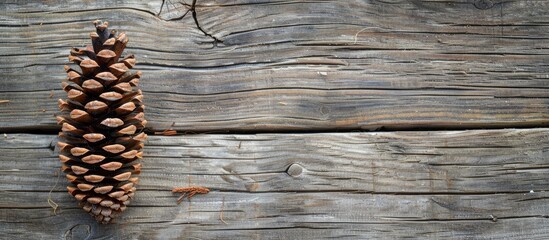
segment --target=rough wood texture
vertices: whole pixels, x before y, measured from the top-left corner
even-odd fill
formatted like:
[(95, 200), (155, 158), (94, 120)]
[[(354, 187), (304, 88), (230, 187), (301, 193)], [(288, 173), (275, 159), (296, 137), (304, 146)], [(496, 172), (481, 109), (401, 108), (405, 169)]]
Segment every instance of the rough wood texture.
[(190, 14), (179, 20), (188, 8), (175, 1), (115, 1), (95, 2), (71, 0), (67, 1), (28, 1), (0, 4), (0, 31), (0, 100), (11, 100), (0, 105), (0, 130), (8, 131), (55, 129), (52, 114), (56, 112), (54, 99), (49, 99), (52, 89), (55, 99), (60, 96), (59, 83), (63, 78), (62, 65), (67, 63), (66, 56), (70, 47), (86, 43), (89, 23), (96, 18), (110, 19), (118, 29), (131, 32), (130, 51), (140, 58), (139, 68), (144, 70), (146, 78), (142, 83), (145, 90), (148, 116), (153, 130), (167, 129), (175, 121), (174, 129), (184, 131), (313, 131), (355, 129), (462, 128), (535, 127), (548, 126), (549, 84), (547, 70), (549, 4), (545, 1), (458, 0), (444, 1), (397, 0), (385, 1), (198, 1), (196, 15), (200, 25), (211, 37), (198, 30)]
[[(59, 166), (53, 147), (57, 137), (49, 135), (9, 134), (0, 140), (1, 159), (0, 164), (0, 229), (6, 238), (80, 239), (85, 237), (127, 239), (176, 238), (203, 239), (223, 238), (236, 239), (291, 239), (297, 237), (311, 239), (338, 237), (349, 238), (427, 238), (544, 239), (549, 236), (548, 168), (549, 148), (548, 129), (537, 129), (416, 132), (230, 135), (152, 136), (147, 143), (146, 158), (136, 199), (116, 225), (100, 226), (77, 207), (54, 176)], [(207, 195), (201, 195), (177, 205), (177, 195), (170, 192), (171, 188), (190, 185), (208, 186), (213, 190)], [(48, 194), (53, 187), (51, 198), (60, 205), (59, 214), (54, 217), (47, 202)]]
[[(75, 0), (49, 1), (4, 1), (0, 6), (0, 133), (9, 132), (0, 142), (0, 238), (79, 239), (90, 238), (143, 239), (177, 238), (200, 239), (316, 239), (336, 237), (351, 239), (393, 238), (514, 239), (549, 239), (549, 229), (549, 75), (547, 71), (549, 36), (549, 1), (539, 0), (363, 0), (335, 1), (198, 0), (195, 10), (198, 27), (188, 6), (176, 0), (157, 1), (133, 0), (101, 1)], [(133, 204), (115, 226), (99, 226), (77, 207), (63, 188), (65, 180), (54, 176), (60, 165), (55, 152), (56, 136), (23, 133), (55, 133), (56, 99), (63, 96), (60, 86), (69, 48), (86, 44), (91, 20), (108, 19), (116, 29), (131, 33), (128, 52), (139, 56), (137, 68), (145, 73), (142, 82), (151, 132), (172, 128), (182, 133), (203, 132), (207, 135), (154, 136), (149, 139), (139, 191)], [(198, 185), (212, 188), (211, 192), (176, 205), (177, 194), (170, 193), (171, 188)], [(528, 129), (354, 133), (320, 133), (355, 130), (510, 128), (532, 127)], [(57, 215), (52, 214), (48, 196), (61, 206)]]

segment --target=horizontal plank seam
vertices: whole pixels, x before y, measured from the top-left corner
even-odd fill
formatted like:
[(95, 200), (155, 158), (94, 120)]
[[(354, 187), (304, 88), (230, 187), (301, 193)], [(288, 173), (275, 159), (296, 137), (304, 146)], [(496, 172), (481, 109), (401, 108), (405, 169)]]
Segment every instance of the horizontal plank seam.
[[(549, 191), (549, 189), (539, 189), (524, 191), (488, 191), (454, 192), (392, 192), (388, 191), (378, 192), (358, 190), (351, 190), (347, 189), (337, 190), (286, 190), (260, 191), (251, 192), (246, 190), (234, 190), (209, 188), (212, 192), (227, 193), (265, 194), (267, 193), (272, 194), (280, 194), (293, 193), (297, 194), (318, 193), (343, 193), (356, 194), (371, 195), (416, 196), (471, 196), (494, 195), (533, 194), (531, 191), (535, 192), (544, 192)], [(32, 193), (49, 193), (51, 190), (10, 190), (8, 189), (1, 192)], [(140, 187), (138, 192), (171, 192), (171, 189), (153, 189)], [(66, 193), (66, 190), (55, 190), (51, 193)], [(532, 200), (533, 199), (523, 200), (524, 201)]]
[[(269, 134), (310, 134), (333, 133), (345, 133), (368, 132), (416, 132), (427, 131), (431, 132), (448, 131), (479, 130), (493, 130), (516, 129), (533, 129), (546, 128), (549, 126), (549, 122), (546, 124), (511, 123), (507, 124), (492, 123), (498, 125), (496, 126), (478, 124), (474, 126), (460, 126), (456, 124), (455, 126), (426, 126), (414, 127), (384, 126), (379, 129), (373, 130), (369, 130), (359, 127), (353, 128), (340, 127), (342, 128), (320, 128), (308, 130), (279, 130), (275, 131), (263, 130), (225, 130), (221, 129), (203, 130), (198, 131), (190, 130), (178, 130), (178, 134), (172, 136), (193, 135), (201, 135), (205, 134), (214, 135), (223, 135), (227, 134), (238, 135)], [(0, 133), (23, 134), (50, 135), (58, 134), (61, 128), (55, 125), (38, 127), (34, 126), (20, 127), (0, 127)], [(150, 135), (163, 135), (154, 133), (164, 129), (146, 129), (145, 132)]]

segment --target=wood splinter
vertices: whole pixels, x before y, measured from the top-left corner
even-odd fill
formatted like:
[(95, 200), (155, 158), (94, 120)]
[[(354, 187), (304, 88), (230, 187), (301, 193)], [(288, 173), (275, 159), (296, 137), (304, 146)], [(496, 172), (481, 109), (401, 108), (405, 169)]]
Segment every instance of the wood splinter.
[(191, 199), (195, 194), (205, 194), (209, 193), (210, 190), (208, 188), (200, 187), (184, 187), (180, 188), (174, 188), (172, 189), (172, 193), (183, 193), (178, 199), (177, 201), (179, 205), (182, 202), (185, 197), (187, 197), (187, 199)]

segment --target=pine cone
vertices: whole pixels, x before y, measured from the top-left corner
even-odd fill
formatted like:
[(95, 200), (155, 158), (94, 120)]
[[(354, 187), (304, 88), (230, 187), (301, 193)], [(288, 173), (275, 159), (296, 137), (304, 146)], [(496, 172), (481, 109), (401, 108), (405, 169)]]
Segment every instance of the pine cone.
[(90, 34), (93, 46), (85, 49), (72, 48), (68, 60), (79, 65), (81, 72), (65, 66), (69, 82), (63, 82), (62, 87), (68, 94), (68, 100), (58, 100), (61, 113), (57, 118), (58, 124), (63, 126), (59, 136), (60, 159), (63, 164), (62, 168), (71, 184), (67, 188), (69, 193), (80, 201), (79, 205), (99, 222), (105, 224), (111, 222), (114, 216), (125, 210), (136, 190), (137, 177), (131, 175), (139, 173), (142, 165), (134, 161), (142, 157), (143, 142), (147, 136), (143, 131), (145, 127), (143, 97), (142, 92), (137, 87), (141, 72), (132, 73), (128, 70), (135, 66), (135, 57), (131, 55), (120, 58), (128, 40), (124, 33), (118, 34), (107, 29), (109, 23), (98, 21), (93, 22), (97, 31)]

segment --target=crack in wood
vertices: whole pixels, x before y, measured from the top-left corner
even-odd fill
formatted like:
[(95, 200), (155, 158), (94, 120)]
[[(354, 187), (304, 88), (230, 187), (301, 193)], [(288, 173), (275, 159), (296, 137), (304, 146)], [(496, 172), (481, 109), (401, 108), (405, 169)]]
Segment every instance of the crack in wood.
[[(213, 48), (217, 47), (218, 42), (219, 43), (223, 43), (223, 40), (221, 40), (209, 33), (204, 30), (199, 23), (197, 16), (196, 9), (196, 4), (197, 0), (193, 0), (192, 4), (188, 4), (184, 2), (177, 2), (180, 4), (188, 8), (187, 11), (180, 16), (175, 18), (168, 19), (165, 21), (174, 21), (181, 20), (190, 12), (193, 18), (195, 24), (198, 30), (199, 30), (205, 35), (213, 39)], [(157, 15), (160, 19), (160, 15), (165, 5), (167, 6), (166, 1), (171, 4), (175, 7), (173, 3), (169, 0), (162, 0), (162, 3), (159, 11)]]

